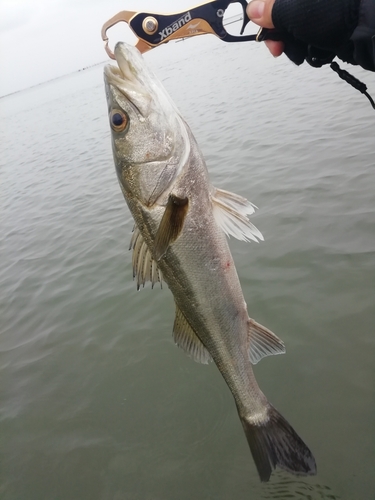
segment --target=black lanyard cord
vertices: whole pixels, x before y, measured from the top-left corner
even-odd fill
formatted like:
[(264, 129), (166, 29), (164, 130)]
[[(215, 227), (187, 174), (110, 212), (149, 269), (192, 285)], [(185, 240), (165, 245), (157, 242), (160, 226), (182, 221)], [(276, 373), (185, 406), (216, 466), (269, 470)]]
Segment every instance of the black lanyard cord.
[(373, 108), (375, 109), (375, 105), (374, 101), (367, 91), (367, 86), (362, 82), (349, 73), (345, 70), (341, 69), (339, 65), (335, 61), (330, 64), (331, 69), (337, 73), (339, 77), (348, 83), (363, 94), (368, 98)]

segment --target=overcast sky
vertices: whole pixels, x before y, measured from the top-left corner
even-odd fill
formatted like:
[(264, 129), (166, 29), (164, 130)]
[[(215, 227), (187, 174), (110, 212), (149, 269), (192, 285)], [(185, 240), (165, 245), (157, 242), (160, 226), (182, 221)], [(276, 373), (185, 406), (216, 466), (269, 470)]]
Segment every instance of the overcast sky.
[[(172, 12), (196, 5), (198, 2), (191, 0), (160, 0), (156, 2), (152, 0), (0, 0), (0, 96), (4, 95), (106, 60), (107, 56), (104, 50), (101, 35), (101, 27), (108, 19), (121, 10), (140, 11)], [(125, 23), (121, 23), (112, 36), (130, 42), (134, 40), (130, 30)]]

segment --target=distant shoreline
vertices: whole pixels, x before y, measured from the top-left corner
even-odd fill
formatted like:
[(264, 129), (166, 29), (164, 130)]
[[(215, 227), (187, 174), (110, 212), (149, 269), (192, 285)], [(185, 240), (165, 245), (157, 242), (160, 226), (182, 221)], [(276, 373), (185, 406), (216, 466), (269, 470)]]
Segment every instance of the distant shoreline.
[(79, 72), (104, 64), (108, 61), (106, 60), (105, 60), (79, 69), (44, 81), (38, 83), (15, 91), (0, 96), (0, 99), (28, 90), (39, 86), (62, 78), (73, 74)]
[[(107, 61), (102, 61), (82, 68), (50, 79), (41, 82), (22, 89), (17, 90), (0, 96), (0, 99), (22, 92), (29, 89), (34, 88), (39, 86), (59, 79), (72, 74), (89, 69), (93, 67), (98, 66), (107, 62)], [(242, 14), (239, 16), (238, 14), (228, 18), (224, 24), (224, 26), (232, 24), (243, 20)], [(176, 40), (175, 43), (185, 40), (190, 37), (187, 37)]]

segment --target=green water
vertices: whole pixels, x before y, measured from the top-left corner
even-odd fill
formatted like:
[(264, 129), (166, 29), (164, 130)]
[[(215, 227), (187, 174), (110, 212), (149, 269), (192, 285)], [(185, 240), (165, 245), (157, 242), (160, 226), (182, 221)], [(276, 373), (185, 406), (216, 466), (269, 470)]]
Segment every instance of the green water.
[[(226, 44), (207, 38), (162, 47), (145, 55), (193, 130), (205, 156), (213, 184), (245, 196), (260, 208), (252, 220), (265, 236), (264, 244), (230, 242), (250, 315), (283, 338), (288, 354), (263, 360), (255, 370), (261, 388), (313, 450), (319, 468), (317, 477), (300, 479), (278, 471), (269, 484), (260, 484), (230, 392), (214, 365), (199, 366), (174, 345), (171, 334), (174, 316), (173, 300), (168, 288), (136, 291), (128, 248), (133, 223), (118, 186), (113, 164), (101, 68), (94, 68), (0, 100), (1, 195), (0, 272), (0, 500), (191, 500), (296, 499), (373, 500), (375, 496), (375, 365), (375, 221), (374, 114), (366, 100), (327, 69), (297, 68), (287, 62), (266, 57), (261, 46)], [(355, 74), (368, 82), (370, 92), (375, 93), (373, 75), (357, 69)]]

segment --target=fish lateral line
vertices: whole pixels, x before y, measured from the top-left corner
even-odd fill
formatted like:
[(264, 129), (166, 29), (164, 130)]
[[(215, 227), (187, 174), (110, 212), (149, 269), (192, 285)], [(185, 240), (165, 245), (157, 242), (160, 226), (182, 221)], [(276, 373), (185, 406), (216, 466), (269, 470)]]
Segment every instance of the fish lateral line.
[[(232, 236), (245, 241), (264, 239), (248, 218), (256, 207), (240, 196), (215, 188), (210, 184), (206, 163), (194, 137), (160, 82), (147, 67), (138, 51), (124, 43), (116, 44), (115, 52), (120, 61), (129, 61), (141, 77), (140, 81), (146, 91), (139, 95), (150, 94), (152, 111), (147, 121), (134, 120), (134, 124), (125, 138), (114, 140), (115, 132), (112, 128), (112, 147), (119, 183), (136, 224), (131, 244), (133, 251), (133, 275), (138, 288), (150, 281), (153, 285), (163, 279), (159, 267), (163, 270), (165, 282), (173, 294), (176, 305), (174, 332), (175, 342), (198, 362), (206, 363), (213, 360), (232, 393), (261, 481), (268, 481), (273, 470), (278, 467), (297, 475), (312, 475), (316, 473), (315, 460), (309, 449), (288, 423), (270, 404), (257, 383), (252, 365), (264, 356), (284, 352), (284, 344), (271, 331), (249, 318), (241, 286), (225, 235)], [(180, 158), (177, 169), (164, 164), (147, 166), (148, 154), (152, 150), (157, 155), (166, 150), (165, 139), (168, 135), (170, 152)], [(108, 85), (108, 72), (104, 71), (109, 107), (119, 106), (131, 115), (135, 112), (126, 99), (122, 99), (115, 87)], [(144, 157), (146, 168), (131, 169), (132, 163)], [(160, 203), (156, 209), (146, 207), (153, 200)], [(169, 247), (179, 238), (178, 243), (168, 252)]]

